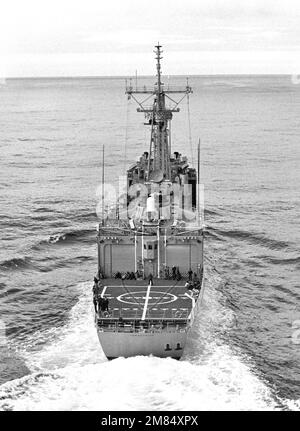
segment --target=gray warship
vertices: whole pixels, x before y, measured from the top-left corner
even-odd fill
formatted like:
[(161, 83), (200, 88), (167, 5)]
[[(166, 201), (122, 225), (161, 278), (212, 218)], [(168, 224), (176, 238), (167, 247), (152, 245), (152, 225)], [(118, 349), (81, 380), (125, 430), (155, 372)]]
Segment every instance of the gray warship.
[[(162, 83), (161, 63), (162, 55), (161, 44), (155, 45), (156, 68), (156, 82), (153, 87), (126, 85), (126, 96), (136, 101), (138, 105), (137, 111), (144, 114), (146, 127), (150, 127), (150, 143), (137, 162), (127, 170), (126, 183), (126, 197), (118, 200), (113, 210), (105, 211), (103, 202), (103, 217), (97, 228), (98, 266), (98, 308), (95, 304), (95, 324), (99, 340), (106, 357), (110, 359), (140, 355), (149, 355), (180, 359), (183, 353), (189, 331), (203, 300), (204, 288), (203, 248), (204, 242), (202, 212), (200, 206), (200, 148), (198, 144), (198, 163), (197, 168), (189, 166), (188, 160), (179, 151), (171, 152), (171, 121), (174, 113), (179, 112), (178, 104), (193, 91), (188, 83), (183, 88), (166, 86)], [(139, 100), (140, 95), (146, 95), (147, 105)], [(104, 182), (104, 160), (102, 181)], [(173, 97), (180, 97), (179, 103)]]

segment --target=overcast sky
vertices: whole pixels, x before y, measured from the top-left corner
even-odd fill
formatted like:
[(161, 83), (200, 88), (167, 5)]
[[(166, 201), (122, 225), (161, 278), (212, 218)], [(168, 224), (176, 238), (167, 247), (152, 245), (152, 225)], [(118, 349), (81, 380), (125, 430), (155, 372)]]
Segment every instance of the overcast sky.
[(7, 0), (0, 10), (1, 74), (5, 76), (56, 76), (133, 75), (137, 69), (139, 74), (153, 74), (153, 46), (159, 40), (164, 49), (163, 73), (168, 74), (268, 73), (300, 73), (300, 0), (99, 0)]

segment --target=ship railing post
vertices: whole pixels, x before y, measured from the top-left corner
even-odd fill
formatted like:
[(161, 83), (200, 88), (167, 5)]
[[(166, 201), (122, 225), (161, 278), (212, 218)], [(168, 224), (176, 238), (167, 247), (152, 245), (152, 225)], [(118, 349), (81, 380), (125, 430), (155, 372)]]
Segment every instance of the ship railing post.
[(202, 224), (200, 213), (201, 208), (200, 207), (200, 137), (199, 139), (197, 151), (197, 215), (198, 225), (199, 227), (201, 222)]
[(100, 276), (101, 259), (100, 256), (100, 227), (98, 223), (97, 228), (97, 249), (98, 265), (98, 276)]
[(145, 274), (144, 261), (144, 223), (142, 220), (142, 239), (141, 243), (142, 247), (142, 267), (143, 275), (143, 279), (145, 278)]
[(164, 241), (164, 251), (165, 257), (164, 255), (165, 260), (164, 265), (165, 263), (165, 269), (166, 273), (167, 273), (166, 269), (167, 271), (167, 228), (165, 228)]
[(157, 276), (159, 280), (160, 278), (160, 227), (159, 222), (158, 220), (157, 233), (157, 240), (158, 244), (157, 245), (158, 261)]
[(105, 186), (104, 188), (105, 176), (105, 158), (104, 160), (105, 154), (105, 148), (103, 144), (102, 153), (102, 225), (104, 225), (104, 217), (105, 213), (104, 208), (105, 203), (104, 198)]
[(134, 239), (135, 247), (135, 262), (134, 266), (135, 270), (135, 275), (137, 272), (137, 233), (135, 229), (135, 235)]

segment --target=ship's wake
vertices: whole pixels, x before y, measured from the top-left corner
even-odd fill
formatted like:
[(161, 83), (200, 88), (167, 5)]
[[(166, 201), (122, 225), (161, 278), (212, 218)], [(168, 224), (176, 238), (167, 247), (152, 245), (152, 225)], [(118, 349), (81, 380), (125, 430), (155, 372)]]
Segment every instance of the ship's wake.
[[(186, 346), (185, 353), (181, 361), (151, 357), (120, 358), (112, 361), (107, 361), (99, 344), (93, 322), (90, 285), (85, 283), (80, 286), (80, 294), (78, 302), (71, 310), (68, 323), (61, 327), (34, 334), (18, 352), (25, 360), (27, 366), (31, 371), (30, 375), (8, 382), (0, 386), (0, 410), (213, 410), (218, 409), (223, 410), (282, 409), (284, 404), (275, 399), (267, 385), (255, 374), (247, 357), (233, 349), (220, 334), (230, 330), (235, 314), (222, 303), (222, 294), (214, 285), (221, 282), (212, 270), (208, 277), (202, 312), (197, 317)], [(290, 405), (285, 408), (296, 408)]]

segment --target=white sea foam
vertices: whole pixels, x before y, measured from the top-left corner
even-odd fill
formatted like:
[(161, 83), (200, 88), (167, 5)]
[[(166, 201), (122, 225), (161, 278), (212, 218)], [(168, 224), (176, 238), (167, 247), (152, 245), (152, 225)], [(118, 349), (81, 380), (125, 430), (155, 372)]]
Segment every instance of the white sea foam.
[(209, 361), (201, 365), (169, 359), (138, 357), (127, 359), (120, 358), (111, 362), (105, 362), (101, 364), (91, 364), (80, 367), (69, 366), (62, 370), (49, 374), (34, 374), (2, 386), (0, 393), (2, 400), (2, 408), (12, 408), (16, 410), (87, 410), (114, 410), (149, 409), (153, 410), (168, 409), (180, 410), (231, 409), (265, 409), (276, 408), (270, 397), (267, 388), (254, 377), (244, 365), (236, 358), (228, 357), (224, 360), (224, 355), (229, 354), (222, 349), (217, 349)]
[(300, 411), (300, 399), (293, 399), (295, 400), (289, 399), (285, 399), (283, 400), (282, 401), (282, 405), (286, 406), (287, 409), (291, 411)]
[(208, 282), (202, 314), (198, 316), (189, 338), (183, 360), (163, 359), (152, 357), (121, 358), (111, 361), (107, 361), (100, 347), (93, 323), (90, 287), (86, 284), (81, 286), (82, 292), (78, 302), (71, 311), (68, 323), (63, 327), (44, 333), (44, 345), (39, 349), (26, 349), (23, 353), (27, 365), (33, 373), (28, 376), (6, 383), (0, 387), (0, 409), (29, 410), (162, 410), (205, 410), (210, 409), (267, 410), (279, 408), (267, 386), (253, 372), (247, 357), (235, 352), (217, 335), (229, 329), (234, 317), (233, 313), (221, 304), (222, 294), (212, 287), (212, 283), (219, 282), (216, 278)]
[[(20, 355), (24, 358), (29, 369), (35, 372), (55, 370), (70, 366), (75, 366), (79, 367), (89, 364), (98, 364), (106, 360), (105, 356), (99, 344), (93, 320), (93, 307), (91, 299), (91, 294), (90, 283), (83, 283), (80, 289), (81, 293), (77, 303), (72, 309), (70, 313), (68, 322), (64, 326), (57, 328), (52, 328), (46, 331), (37, 333), (26, 343), (26, 347)], [(43, 340), (43, 348), (33, 352), (32, 349), (28, 349), (28, 343), (32, 342), (36, 343), (37, 338)]]

